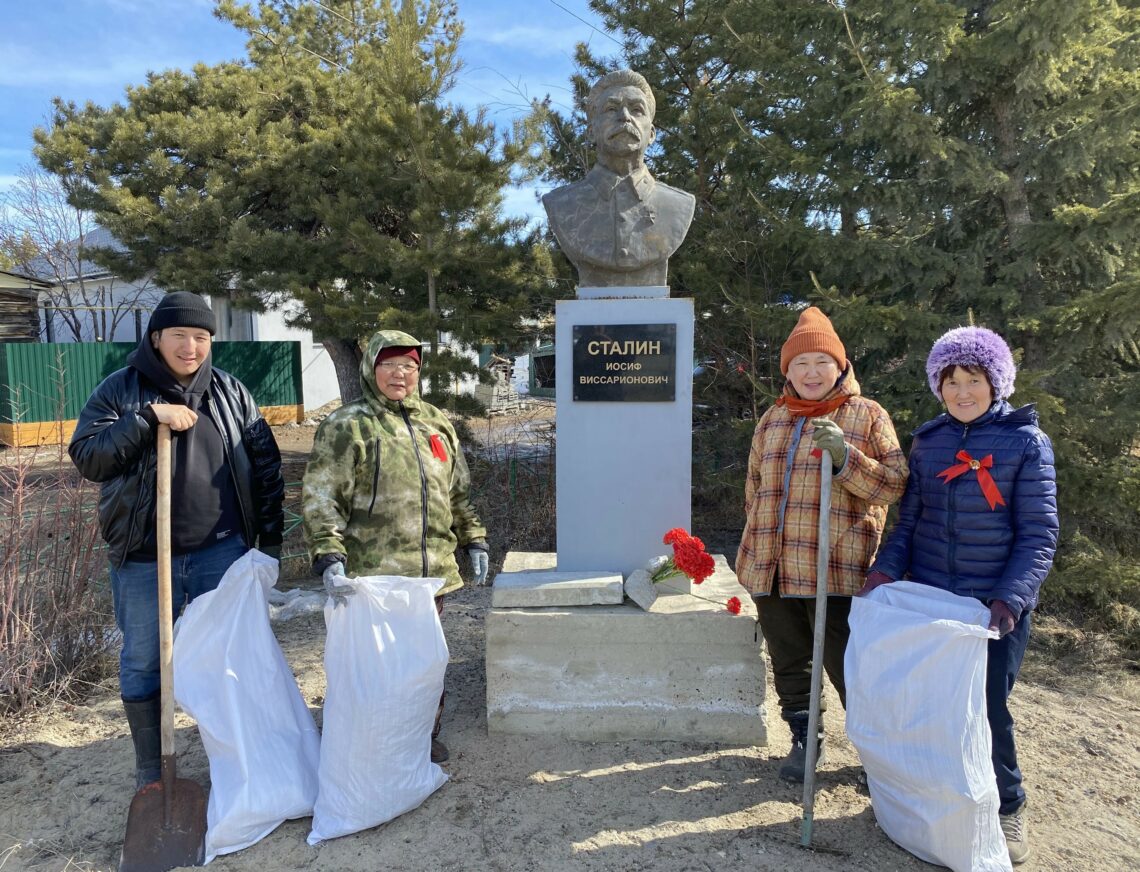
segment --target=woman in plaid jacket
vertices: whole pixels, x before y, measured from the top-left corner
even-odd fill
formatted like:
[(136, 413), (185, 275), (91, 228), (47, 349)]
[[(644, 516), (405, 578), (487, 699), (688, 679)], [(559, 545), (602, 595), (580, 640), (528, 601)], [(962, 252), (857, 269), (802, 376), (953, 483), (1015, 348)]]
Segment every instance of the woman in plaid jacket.
[(800, 782), (804, 779), (814, 628), (821, 451), (831, 454), (834, 476), (829, 514), (830, 546), (824, 668), (845, 705), (843, 662), (849, 631), (850, 597), (860, 589), (882, 536), (888, 505), (901, 497), (907, 481), (907, 464), (888, 413), (878, 404), (862, 395), (844, 348), (829, 319), (817, 307), (806, 308), (781, 350), (781, 369), (787, 380), (782, 397), (760, 418), (753, 437), (746, 488), (746, 524), (736, 563), (737, 576), (756, 600), (761, 628), (767, 644), (782, 715), (792, 731), (792, 750), (780, 768), (780, 778)]

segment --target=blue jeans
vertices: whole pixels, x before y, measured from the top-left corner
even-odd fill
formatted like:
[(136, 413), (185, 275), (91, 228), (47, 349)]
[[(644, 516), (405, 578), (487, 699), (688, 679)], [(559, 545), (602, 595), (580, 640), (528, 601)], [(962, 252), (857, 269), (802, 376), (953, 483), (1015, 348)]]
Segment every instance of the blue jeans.
[(1011, 632), (1001, 639), (989, 641), (986, 682), (987, 717), (992, 733), (992, 760), (997, 782), (1000, 804), (999, 813), (1005, 815), (1016, 812), (1027, 800), (1022, 785), (1022, 775), (1018, 766), (1014, 735), (1013, 717), (1008, 708), (1008, 699), (1016, 680), (1026, 649), (1030, 632), (1030, 612), (1025, 611)]
[[(157, 563), (153, 561), (128, 561), (120, 567), (111, 566), (112, 592), (116, 622), (123, 639), (119, 673), (121, 698), (128, 702), (150, 699), (160, 692)], [(176, 620), (184, 606), (201, 594), (214, 590), (229, 567), (248, 550), (241, 536), (236, 534), (217, 543), (194, 552), (173, 556), (172, 561), (172, 591), (173, 616)]]

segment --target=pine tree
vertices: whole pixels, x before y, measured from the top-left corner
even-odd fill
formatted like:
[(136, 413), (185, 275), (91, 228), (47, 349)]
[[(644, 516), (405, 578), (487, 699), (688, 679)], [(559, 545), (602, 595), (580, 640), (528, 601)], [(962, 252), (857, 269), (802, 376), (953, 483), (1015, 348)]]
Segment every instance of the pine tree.
[[(155, 74), (109, 108), (56, 103), (51, 127), (37, 131), (37, 157), (48, 170), (81, 176), (87, 184), (76, 196), (129, 250), (109, 266), (126, 275), (153, 272), (161, 286), (229, 296), (252, 309), (287, 307), (291, 321), (321, 337), (336, 366), (343, 399), (358, 397), (359, 341), (380, 326), (402, 328), (433, 344), (442, 330), (471, 347), (492, 336), (509, 336), (542, 296), (550, 266), (536, 238), (499, 214), (500, 190), (507, 184), (520, 147), (499, 137), (491, 125), (445, 102), (458, 70), (457, 49), (462, 30), (454, 4), (445, 0), (297, 3), (269, 0), (254, 7), (221, 0), (215, 14), (248, 33), (248, 61)], [(424, 367), (431, 384), (442, 387), (472, 365), (454, 356), (432, 355)]]
[[(688, 240), (671, 263), (672, 292), (693, 295), (698, 307), (698, 344), (708, 356), (746, 370), (753, 408), (760, 412), (779, 387), (778, 350), (801, 302), (817, 302), (832, 316), (865, 389), (891, 411), (901, 436), (939, 410), (923, 373), (926, 354), (940, 332), (972, 320), (1005, 334), (1020, 361), (1016, 402), (1035, 401), (1056, 447), (1063, 525), (1062, 547), (1045, 598), (1100, 607), (1113, 599), (1117, 624), (1140, 646), (1140, 573), (1133, 531), (1140, 503), (1136, 432), (1140, 423), (1139, 290), (1140, 174), (1135, 118), (1140, 93), (1136, 8), (1109, 0), (922, 0), (907, 4), (855, 0), (804, 3), (791, 0), (598, 1), (592, 5), (624, 40), (620, 59), (579, 54), (585, 77), (622, 64), (646, 74), (657, 95), (660, 142), (650, 158), (655, 174), (698, 195), (698, 212)], [(550, 143), (567, 141), (565, 118), (549, 122)], [(730, 380), (721, 378), (714, 390), (730, 391)]]

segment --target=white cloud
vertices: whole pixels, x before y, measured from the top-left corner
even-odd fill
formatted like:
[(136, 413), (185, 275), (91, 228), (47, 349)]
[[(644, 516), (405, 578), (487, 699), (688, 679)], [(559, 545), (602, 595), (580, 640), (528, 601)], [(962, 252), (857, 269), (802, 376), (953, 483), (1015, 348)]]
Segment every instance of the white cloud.
[(215, 4), (213, 0), (177, 0), (177, 4), (171, 9), (172, 4), (154, 0), (85, 0), (85, 4), (96, 14), (105, 13), (108, 9), (115, 10), (120, 13), (126, 13), (136, 17), (148, 17), (169, 20), (170, 14), (180, 12), (177, 6), (186, 7), (196, 7), (201, 10), (212, 13)]
[(586, 40), (591, 32), (585, 25), (566, 27), (540, 26), (529, 26), (521, 25), (502, 29), (476, 30), (469, 29), (466, 35), (469, 40), (488, 43), (497, 47), (513, 50), (540, 57), (561, 56), (572, 54), (577, 43)]
[(149, 70), (169, 68), (172, 64), (169, 58), (156, 62), (141, 57), (121, 56), (80, 61), (74, 58), (66, 62), (39, 54), (34, 56), (26, 49), (9, 45), (0, 47), (0, 54), (10, 61), (0, 67), (0, 86), (18, 88), (46, 88), (58, 90), (69, 90), (79, 87), (105, 87), (143, 81)]

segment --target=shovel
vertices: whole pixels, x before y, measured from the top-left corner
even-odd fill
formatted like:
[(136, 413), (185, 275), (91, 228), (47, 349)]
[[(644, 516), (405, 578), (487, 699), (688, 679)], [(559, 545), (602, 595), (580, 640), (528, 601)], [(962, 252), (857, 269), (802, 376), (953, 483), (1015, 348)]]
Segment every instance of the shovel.
[(168, 425), (159, 424), (157, 447), (157, 559), (161, 686), (161, 780), (142, 787), (131, 801), (118, 872), (163, 872), (179, 866), (197, 866), (203, 864), (206, 827), (206, 796), (201, 786), (193, 780), (177, 778), (174, 742), (173, 647), (171, 575), (171, 432)]
[(818, 732), (822, 683), (824, 642), (826, 625), (828, 584), (828, 569), (830, 546), (829, 523), (832, 483), (832, 457), (827, 451), (822, 451), (820, 475), (820, 504), (817, 543), (817, 579), (812, 666), (803, 799), (803, 816), (801, 832), (801, 846), (811, 846), (814, 809), (816, 766), (818, 755)]

